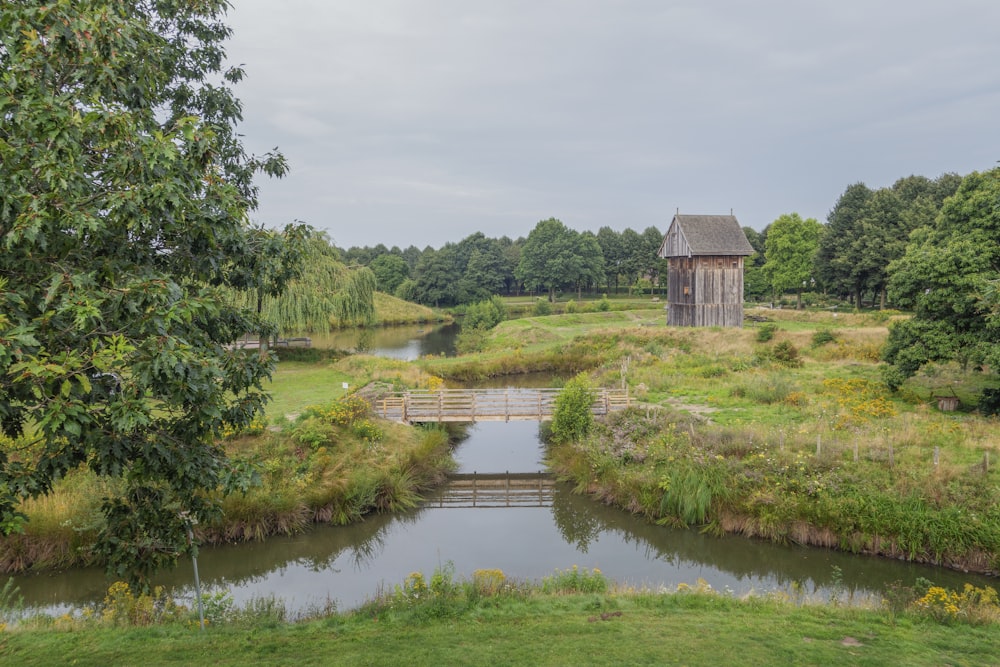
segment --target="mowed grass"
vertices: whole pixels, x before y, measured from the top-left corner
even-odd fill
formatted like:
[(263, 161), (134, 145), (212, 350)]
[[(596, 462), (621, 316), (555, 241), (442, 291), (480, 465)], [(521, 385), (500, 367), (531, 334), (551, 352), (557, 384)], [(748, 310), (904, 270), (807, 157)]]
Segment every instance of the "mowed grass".
[(766, 598), (742, 600), (716, 595), (675, 593), (619, 595), (587, 594), (529, 596), (525, 599), (487, 600), (462, 610), (448, 610), (440, 616), (417, 615), (408, 611), (373, 615), (362, 613), (339, 614), (299, 623), (275, 623), (265, 627), (219, 626), (200, 633), (194, 625), (130, 629), (94, 628), (86, 631), (28, 630), (0, 634), (0, 657), (7, 664), (24, 666), (64, 664), (89, 665), (433, 665), (761, 665), (997, 665), (996, 625), (947, 625), (909, 614), (893, 615), (883, 611), (825, 606), (799, 606)]

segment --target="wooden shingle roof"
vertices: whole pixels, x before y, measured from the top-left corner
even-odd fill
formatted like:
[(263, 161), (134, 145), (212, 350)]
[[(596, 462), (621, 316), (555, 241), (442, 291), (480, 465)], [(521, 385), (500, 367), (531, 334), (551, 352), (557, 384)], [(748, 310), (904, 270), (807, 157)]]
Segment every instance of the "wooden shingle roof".
[(713, 255), (746, 256), (753, 255), (754, 251), (734, 215), (683, 215), (679, 214), (674, 216), (660, 249), (659, 257)]

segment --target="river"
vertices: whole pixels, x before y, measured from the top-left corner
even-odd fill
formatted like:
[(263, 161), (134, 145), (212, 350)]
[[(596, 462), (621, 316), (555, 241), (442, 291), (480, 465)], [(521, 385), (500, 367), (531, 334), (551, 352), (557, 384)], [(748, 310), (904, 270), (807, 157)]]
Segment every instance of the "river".
[[(436, 567), (452, 566), (459, 577), (469, 577), (477, 569), (499, 568), (510, 578), (536, 580), (571, 567), (598, 568), (610, 579), (627, 586), (674, 589), (680, 584), (696, 585), (701, 579), (714, 589), (736, 594), (778, 592), (810, 598), (862, 599), (883, 592), (893, 581), (911, 586), (919, 576), (945, 586), (961, 588), (964, 583), (995, 586), (995, 579), (874, 557), (857, 556), (829, 550), (775, 544), (737, 537), (711, 537), (695, 531), (661, 527), (571, 492), (568, 486), (557, 484), (549, 504), (538, 507), (435, 507), (435, 497), (414, 512), (372, 516), (355, 525), (343, 527), (319, 526), (303, 534), (241, 545), (201, 549), (198, 568), (205, 589), (228, 589), (237, 605), (266, 595), (281, 598), (294, 614), (335, 604), (339, 609), (354, 608), (377, 593), (400, 583), (414, 570), (430, 574)], [(473, 425), (455, 453), (460, 472), (531, 472), (543, 470), (544, 449), (535, 422), (492, 422)], [(108, 584), (101, 569), (78, 569), (62, 573), (15, 577), (15, 581), (28, 607), (54, 614), (101, 600)], [(175, 588), (178, 598), (192, 597), (193, 572), (189, 561), (161, 577), (157, 583)]]

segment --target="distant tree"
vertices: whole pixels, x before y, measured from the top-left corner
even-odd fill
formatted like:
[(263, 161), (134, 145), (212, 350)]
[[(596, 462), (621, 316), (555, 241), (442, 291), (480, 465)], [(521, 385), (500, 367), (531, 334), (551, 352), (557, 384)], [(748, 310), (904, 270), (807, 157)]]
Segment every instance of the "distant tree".
[(280, 291), (264, 294), (235, 291), (230, 298), (235, 305), (257, 309), (269, 326), (282, 333), (304, 333), (327, 332), (336, 326), (373, 323), (375, 317), (373, 293), (376, 285), (375, 275), (366, 267), (347, 268), (340, 260), (340, 254), (324, 233), (313, 231), (301, 251), (301, 268), (294, 277), (285, 281)]
[(618, 284), (623, 258), (621, 236), (610, 227), (604, 226), (598, 230), (597, 240), (601, 248), (604, 259), (606, 291), (610, 293), (614, 284), (614, 292), (618, 293)]
[[(225, 427), (243, 428), (260, 413), (267, 397), (261, 387), (273, 369), (273, 358), (229, 349), (227, 345), (247, 331), (271, 331), (252, 309), (232, 306), (226, 287), (272, 292), (284, 281), (281, 240), (251, 228), (247, 215), (257, 206), (256, 174), (282, 175), (287, 167), (281, 155), (248, 156), (236, 131), (242, 108), (229, 86), (243, 78), (241, 68), (224, 69), (224, 42), (231, 30), (220, 20), (229, 4), (221, 0), (149, 2), (6, 2), (0, 5), (0, 345), (0, 426), (7, 439), (0, 446), (0, 531), (19, 531), (25, 518), (17, 509), (24, 499), (49, 492), (56, 480), (82, 465), (116, 482), (105, 486), (95, 552), (107, 561), (109, 574), (141, 587), (153, 572), (194, 548), (185, 540), (190, 522), (209, 523), (219, 517), (218, 496), (237, 470), (216, 442)], [(267, 266), (259, 280), (250, 276), (248, 254), (263, 249)]]
[(813, 264), (817, 250), (822, 227), (816, 220), (811, 218), (804, 220), (796, 213), (782, 215), (769, 225), (766, 240), (765, 263), (762, 269), (776, 294), (792, 289), (796, 290), (798, 297), (798, 306), (801, 307), (801, 290), (812, 280)]
[(853, 245), (858, 241), (861, 235), (861, 220), (867, 203), (873, 193), (864, 183), (856, 183), (849, 186), (835, 204), (828, 216), (826, 229), (820, 240), (816, 261), (817, 280), (826, 289), (840, 296), (852, 295), (859, 306), (863, 286), (853, 272), (853, 266), (849, 254)]
[(658, 286), (661, 274), (661, 268), (663, 261), (658, 257), (658, 252), (663, 240), (663, 234), (654, 226), (650, 226), (645, 229), (642, 234), (643, 248), (641, 256), (640, 271), (642, 275), (648, 276), (653, 286)]
[(935, 224), (915, 230), (903, 257), (890, 264), (889, 294), (894, 303), (913, 311), (912, 318), (893, 324), (882, 357), (888, 364), (884, 371), (886, 383), (894, 390), (927, 363), (956, 360), (964, 366), (973, 364), (992, 369), (1000, 368), (1000, 320), (998, 316), (997, 286), (1000, 282), (1000, 168), (981, 173), (975, 172), (965, 178), (954, 196), (946, 201)]
[(642, 236), (630, 228), (627, 228), (621, 232), (620, 241), (621, 260), (619, 265), (620, 273), (628, 286), (635, 284), (646, 265), (645, 256), (645, 246)]
[(504, 289), (508, 267), (502, 248), (498, 242), (492, 240), (481, 249), (473, 249), (463, 275), (458, 284), (460, 302), (465, 303), (486, 300), (491, 296), (500, 294)]
[(582, 298), (581, 291), (584, 286), (597, 285), (604, 275), (604, 260), (598, 240), (592, 232), (586, 231), (578, 235), (578, 252), (580, 261), (578, 273), (575, 278), (578, 292), (578, 299)]
[(405, 259), (400, 255), (390, 253), (378, 256), (367, 266), (375, 276), (378, 290), (385, 293), (392, 294), (400, 284), (410, 276), (410, 268)]
[(579, 234), (567, 228), (561, 221), (553, 218), (539, 222), (530, 233), (522, 248), (520, 262), (514, 275), (531, 289), (542, 289), (548, 292), (550, 302), (555, 300), (556, 291), (568, 284), (572, 286), (581, 274), (581, 262), (577, 240)]
[(458, 285), (463, 273), (463, 267), (455, 244), (449, 242), (439, 250), (428, 249), (423, 252), (414, 273), (416, 299), (421, 303), (437, 307), (455, 305), (458, 301)]

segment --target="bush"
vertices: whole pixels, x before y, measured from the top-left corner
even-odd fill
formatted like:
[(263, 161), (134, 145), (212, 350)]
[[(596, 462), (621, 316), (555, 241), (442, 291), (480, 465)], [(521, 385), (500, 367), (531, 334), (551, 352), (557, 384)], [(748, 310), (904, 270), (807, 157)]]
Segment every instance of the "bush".
[(768, 342), (772, 340), (778, 327), (772, 323), (767, 323), (760, 326), (757, 330), (756, 338), (757, 342)]
[(488, 300), (481, 301), (468, 306), (465, 315), (462, 326), (469, 329), (477, 328), (485, 330), (492, 329), (507, 318), (507, 309), (499, 295), (495, 295)]
[(981, 414), (986, 415), (996, 415), (1000, 414), (1000, 388), (985, 388), (980, 396), (978, 404), (978, 408)]
[(551, 426), (552, 440), (563, 443), (578, 441), (586, 437), (593, 425), (594, 420), (592, 410), (594, 394), (586, 375), (582, 373), (567, 382), (565, 386), (556, 399), (554, 413)]
[(552, 314), (552, 308), (550, 304), (547, 300), (542, 299), (537, 301), (534, 307), (533, 312), (533, 316), (544, 316)]
[(798, 366), (802, 363), (798, 355), (798, 351), (792, 343), (788, 341), (782, 341), (775, 345), (771, 353), (772, 357), (778, 362), (786, 366)]
[(812, 347), (819, 347), (826, 344), (836, 342), (837, 339), (835, 331), (824, 329), (815, 332), (812, 337)]

